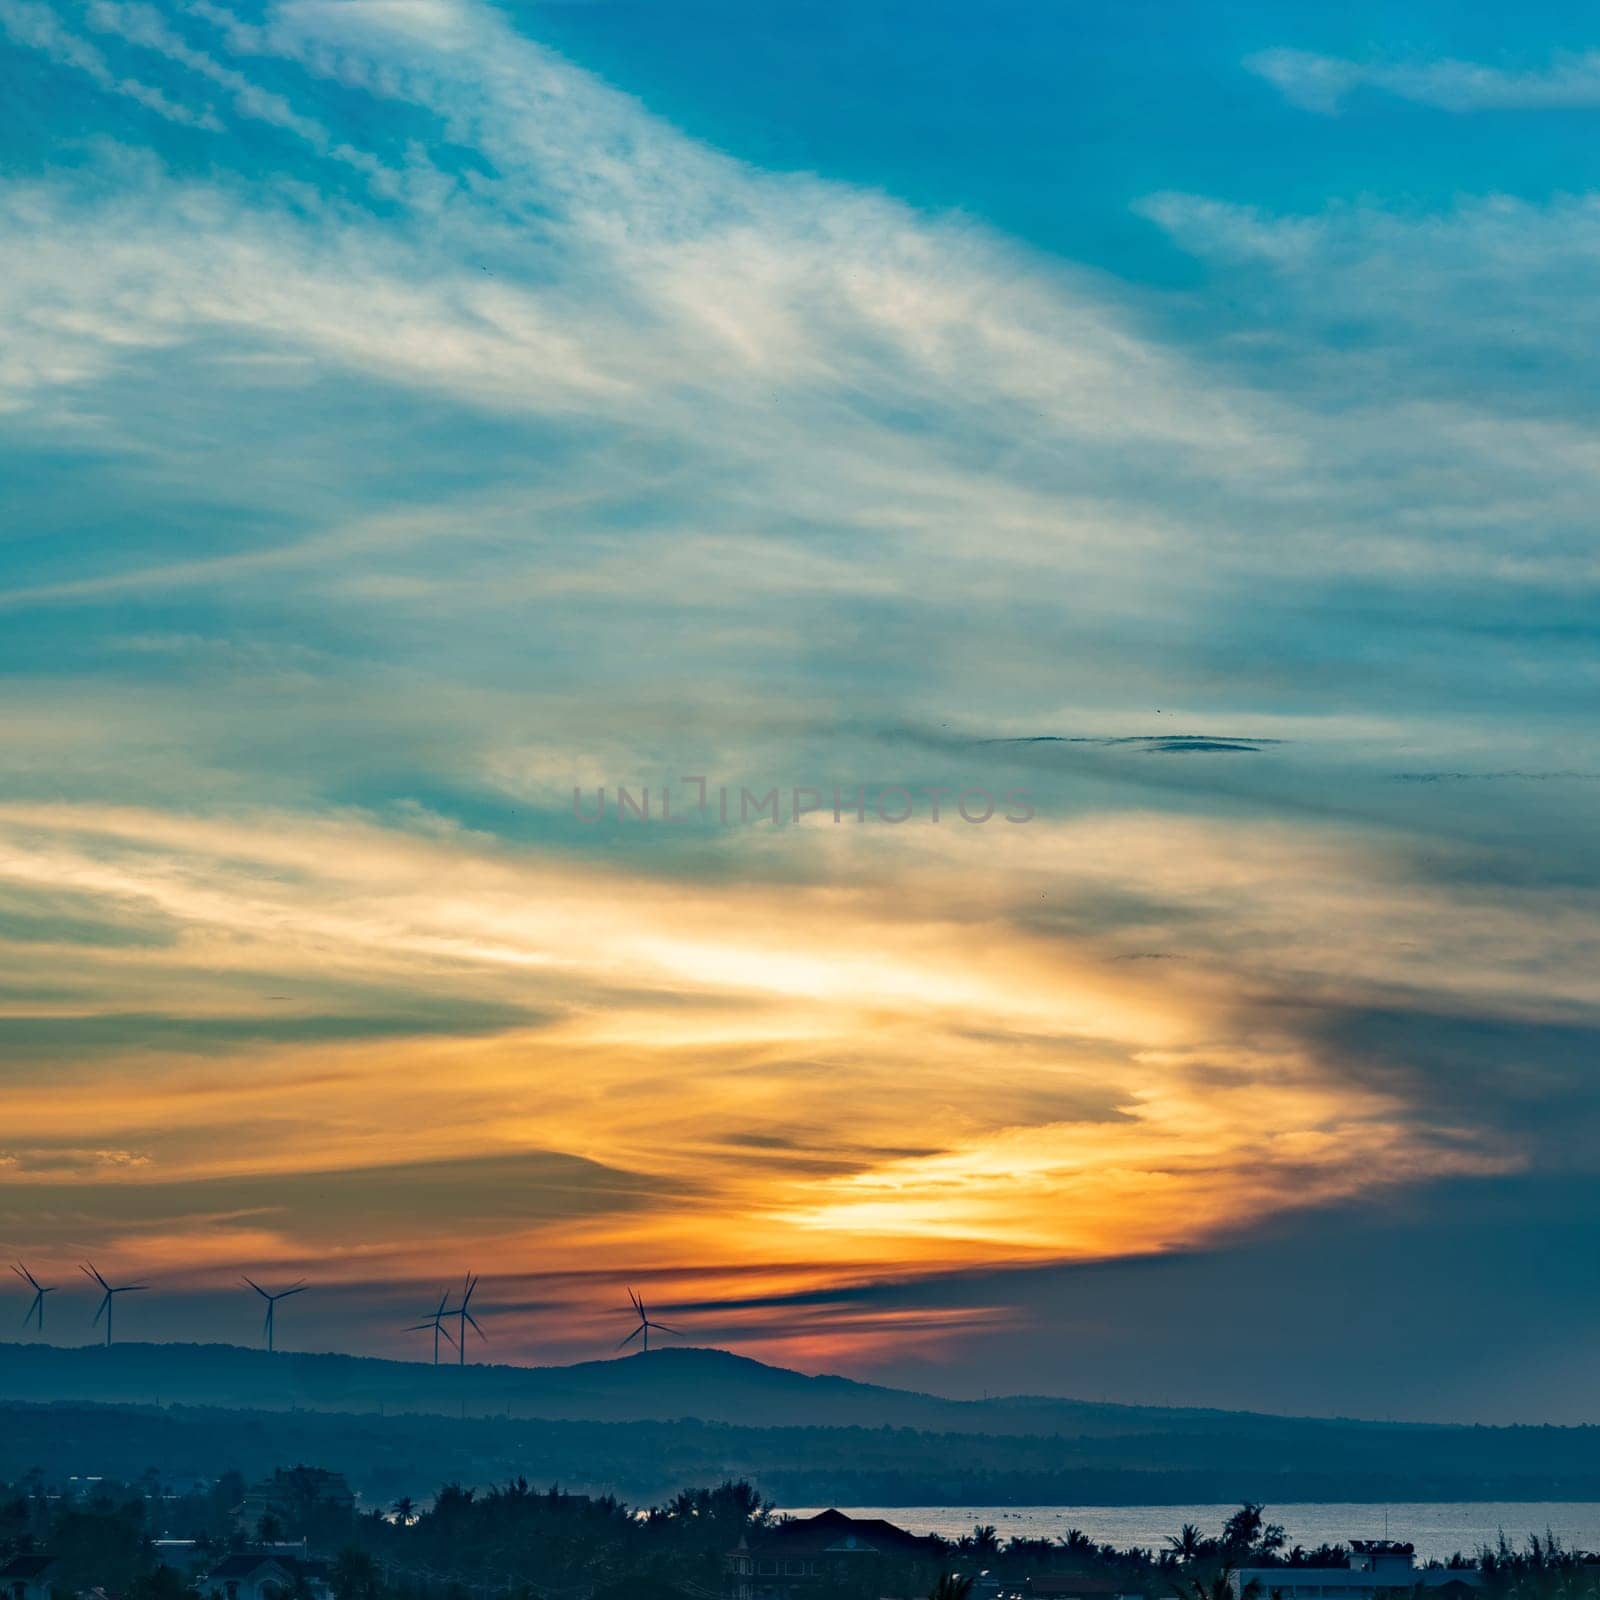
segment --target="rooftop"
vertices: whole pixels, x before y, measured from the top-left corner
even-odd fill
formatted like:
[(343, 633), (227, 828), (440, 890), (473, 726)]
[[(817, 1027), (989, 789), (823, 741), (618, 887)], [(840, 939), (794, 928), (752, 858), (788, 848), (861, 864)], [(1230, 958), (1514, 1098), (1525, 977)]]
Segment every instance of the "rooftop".
[(55, 1564), (56, 1557), (40, 1552), (14, 1555), (0, 1565), (0, 1580), (29, 1580), (39, 1577)]
[(293, 1557), (261, 1550), (232, 1552), (206, 1573), (208, 1580), (238, 1580), (247, 1578), (268, 1566), (276, 1567), (287, 1576), (293, 1577), (300, 1565)]
[(853, 1518), (835, 1509), (828, 1509), (810, 1518), (783, 1522), (750, 1541), (751, 1553), (789, 1558), (832, 1553), (875, 1553), (889, 1555), (923, 1555), (936, 1547), (928, 1537), (914, 1535), (881, 1518)]
[(1111, 1575), (1095, 1572), (1058, 1572), (1032, 1575), (1027, 1581), (1027, 1590), (1031, 1595), (1065, 1597), (1114, 1595), (1122, 1593), (1128, 1587)]

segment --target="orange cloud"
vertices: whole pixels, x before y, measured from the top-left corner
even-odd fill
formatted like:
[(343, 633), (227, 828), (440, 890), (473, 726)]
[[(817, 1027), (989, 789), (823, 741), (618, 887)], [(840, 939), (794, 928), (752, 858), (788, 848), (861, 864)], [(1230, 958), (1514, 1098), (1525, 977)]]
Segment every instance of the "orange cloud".
[[(1357, 998), (1378, 980), (1371, 954), (1429, 916), (1435, 934), (1455, 908), (1390, 891), (1378, 843), (1137, 817), (881, 846), (869, 855), (857, 836), (788, 834), (786, 873), (698, 883), (509, 848), (468, 834), (417, 836), (357, 816), (189, 818), (130, 809), (0, 809), (0, 886), (72, 894), (107, 924), (161, 928), (161, 939), (73, 948), (65, 1000), (0, 1006), (5, 1023), (63, 1025), (66, 1043), (11, 1070), (6, 1138), (19, 1146), (138, 1151), (139, 1162), (102, 1164), (76, 1235), (88, 1240), (117, 1193), (142, 1194), (147, 1210), (115, 1227), (114, 1255), (202, 1278), (248, 1256), (330, 1276), (430, 1276), (444, 1247), (491, 1256), (504, 1274), (658, 1274), (681, 1297), (777, 1260), (773, 1293), (843, 1281), (853, 1273), (1161, 1251), (1202, 1242), (1279, 1212), (1437, 1175), (1506, 1171), (1520, 1156), (1491, 1135), (1431, 1125), (1426, 1108), (1331, 1076), (1285, 1020), (1264, 1022), (1259, 1002), (1315, 969)], [(1130, 936), (1091, 911), (1116, 886), (1166, 909), (1186, 962), (1119, 962)], [(343, 1242), (312, 1225), (319, 1190), (330, 1173), (366, 1174)], [(803, 1347), (871, 1344), (876, 1324), (835, 1314)], [(396, 1195), (450, 1163), (447, 1215)], [(1551, 962), (1544, 983), (1576, 993), (1594, 984), (1588, 972)], [(40, 1179), (15, 1162), (0, 1166), (0, 1195)], [(502, 1162), (543, 1152), (571, 1166), (508, 1171)], [(1485, 940), (1458, 934), (1464, 964), (1487, 968)], [(266, 1175), (280, 1192), (246, 1206), (240, 1187)], [(1066, 916), (1059, 927), (1037, 913), (1039, 882)], [(71, 1026), (110, 1023), (77, 1052)], [(14, 1214), (7, 1230), (19, 1247), (39, 1247)], [(487, 1020), (468, 1033), (451, 1020), (477, 1008)], [(795, 878), (794, 853), (810, 850), (811, 878)]]

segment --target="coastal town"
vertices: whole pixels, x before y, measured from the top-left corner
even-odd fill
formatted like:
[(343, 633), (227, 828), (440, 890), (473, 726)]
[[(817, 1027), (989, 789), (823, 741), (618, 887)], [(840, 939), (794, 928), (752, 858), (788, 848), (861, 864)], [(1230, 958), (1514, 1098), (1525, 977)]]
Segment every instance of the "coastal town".
[(0, 1488), (0, 1600), (924, 1600), (1479, 1600), (1589, 1600), (1600, 1593), (1600, 1557), (1570, 1550), (1542, 1534), (1422, 1562), (1403, 1538), (1357, 1539), (1310, 1549), (1292, 1546), (1259, 1504), (1244, 1504), (1214, 1532), (1184, 1523), (1157, 1548), (1117, 1549), (1065, 1524), (1057, 1537), (999, 1536), (990, 1524), (953, 1539), (833, 1508), (802, 1516), (782, 1515), (746, 1482), (680, 1493), (663, 1506), (635, 1510), (612, 1498), (533, 1489), (521, 1481), (480, 1491), (449, 1484), (427, 1505), (365, 1506), (336, 1472), (297, 1466), (248, 1484), (232, 1473), (212, 1481), (117, 1483), (90, 1477), (50, 1485), (39, 1476)]

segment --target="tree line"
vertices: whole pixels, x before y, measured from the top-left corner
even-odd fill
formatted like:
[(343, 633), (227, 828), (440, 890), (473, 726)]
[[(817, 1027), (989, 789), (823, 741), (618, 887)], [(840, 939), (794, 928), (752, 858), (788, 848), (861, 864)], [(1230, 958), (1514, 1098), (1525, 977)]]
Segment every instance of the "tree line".
[[(301, 1538), (323, 1559), (334, 1600), (714, 1600), (722, 1591), (725, 1555), (742, 1539), (756, 1541), (780, 1520), (770, 1501), (740, 1479), (677, 1493), (660, 1505), (635, 1509), (616, 1497), (533, 1488), (522, 1477), (484, 1490), (448, 1483), (425, 1505), (403, 1496), (386, 1508), (361, 1510), (323, 1495), (324, 1473), (295, 1467), (274, 1473), (271, 1506), (249, 1527), (240, 1522), (247, 1485), (237, 1472), (183, 1492), (167, 1490), (153, 1471), (133, 1482), (51, 1487), (38, 1472), (0, 1489), (0, 1556), (45, 1550), (60, 1563), (51, 1578), (63, 1598), (97, 1586), (132, 1600), (211, 1600), (200, 1585), (157, 1559), (155, 1538), (193, 1539), (205, 1557)], [(1159, 1600), (1235, 1600), (1229, 1579), (1241, 1568), (1346, 1566), (1349, 1552), (1341, 1545), (1287, 1548), (1284, 1532), (1257, 1503), (1245, 1503), (1213, 1534), (1187, 1523), (1157, 1548), (1117, 1548), (1071, 1528), (1058, 1538), (1001, 1536), (985, 1524), (956, 1540), (929, 1538), (918, 1556), (873, 1557), (827, 1585), (829, 1600), (877, 1600), (886, 1594), (964, 1600), (976, 1575), (1024, 1593), (1028, 1577), (1087, 1571), (1115, 1578), (1117, 1592)], [(1485, 1600), (1600, 1600), (1600, 1563), (1546, 1535), (1455, 1556), (1449, 1564), (1476, 1573)], [(313, 1590), (307, 1574), (299, 1573), (282, 1600), (308, 1600)], [(1270, 1600), (1269, 1588), (1243, 1598)]]

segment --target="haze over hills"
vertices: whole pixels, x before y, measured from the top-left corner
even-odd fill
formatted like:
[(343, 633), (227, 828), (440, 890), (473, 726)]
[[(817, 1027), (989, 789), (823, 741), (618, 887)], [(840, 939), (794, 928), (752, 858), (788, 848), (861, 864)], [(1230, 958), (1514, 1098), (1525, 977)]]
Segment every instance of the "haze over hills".
[(405, 1412), (594, 1421), (694, 1419), (759, 1427), (812, 1426), (895, 1427), (958, 1433), (1110, 1435), (1151, 1428), (1164, 1432), (1212, 1432), (1223, 1418), (1234, 1431), (1276, 1433), (1286, 1424), (1304, 1428), (1380, 1426), (1376, 1424), (1192, 1408), (1148, 1407), (1035, 1395), (958, 1400), (828, 1375), (811, 1376), (717, 1349), (680, 1346), (572, 1365), (547, 1367), (476, 1363), (462, 1367), (330, 1353), (271, 1352), (233, 1344), (131, 1343), (71, 1347), (0, 1343), (0, 1398), (198, 1405), (230, 1408)]
[(274, 1353), (232, 1345), (127, 1342), (108, 1347), (0, 1343), (0, 1398), (128, 1403), (171, 1403), (235, 1408), (405, 1412), (597, 1421), (696, 1419), (756, 1426), (883, 1426), (992, 1434), (1122, 1432), (1142, 1418), (1170, 1427), (1199, 1426), (1223, 1413), (1109, 1405), (1046, 1397), (1016, 1397), (967, 1402), (831, 1376), (812, 1376), (715, 1349), (676, 1347), (568, 1366), (537, 1367), (476, 1363), (461, 1367), (336, 1354)]
[(0, 1479), (29, 1471), (134, 1476), (148, 1469), (206, 1477), (234, 1468), (250, 1473), (300, 1461), (340, 1469), (375, 1502), (390, 1494), (428, 1495), (443, 1481), (483, 1484), (516, 1476), (645, 1502), (726, 1477), (748, 1477), (781, 1504), (1088, 1504), (1327, 1501), (1600, 1499), (1600, 1428), (1502, 1427), (1400, 1424), (1102, 1404), (1044, 1397), (959, 1401), (778, 1368), (716, 1350), (680, 1348), (567, 1367), (439, 1366), (336, 1355), (273, 1354), (226, 1345), (127, 1345), (75, 1348), (0, 1344)]

